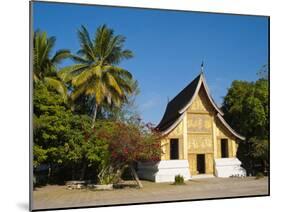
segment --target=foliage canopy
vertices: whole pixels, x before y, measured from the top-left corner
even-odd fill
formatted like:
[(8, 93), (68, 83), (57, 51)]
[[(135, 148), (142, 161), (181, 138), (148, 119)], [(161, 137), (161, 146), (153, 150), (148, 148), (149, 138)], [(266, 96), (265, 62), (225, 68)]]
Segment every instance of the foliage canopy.
[[(265, 172), (267, 171), (268, 163), (269, 122), (269, 93), (268, 80), (265, 76), (254, 82), (240, 81), (234, 81), (229, 89), (227, 94), (224, 98), (223, 105), (223, 109), (225, 113), (225, 117), (230, 124), (239, 132), (246, 137), (246, 141), (239, 144), (238, 155), (249, 172), (252, 172), (261, 162)], [(263, 72), (263, 76), (268, 75)]]

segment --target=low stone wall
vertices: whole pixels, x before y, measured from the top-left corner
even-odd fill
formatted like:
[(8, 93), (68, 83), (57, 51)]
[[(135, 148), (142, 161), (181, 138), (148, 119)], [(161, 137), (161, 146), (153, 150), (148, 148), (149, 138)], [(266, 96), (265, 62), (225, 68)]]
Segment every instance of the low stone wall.
[(237, 158), (218, 158), (220, 159), (215, 159), (215, 175), (218, 177), (225, 177), (223, 178), (230, 177), (244, 177), (246, 176), (246, 172), (244, 168), (241, 167), (241, 161)]
[(177, 175), (181, 175), (183, 176), (185, 180), (189, 180), (191, 177), (189, 169), (189, 165), (187, 160), (162, 160), (158, 162), (144, 162), (146, 163), (139, 162), (138, 165), (138, 176), (142, 179), (144, 179), (156, 182), (174, 182), (175, 176)]

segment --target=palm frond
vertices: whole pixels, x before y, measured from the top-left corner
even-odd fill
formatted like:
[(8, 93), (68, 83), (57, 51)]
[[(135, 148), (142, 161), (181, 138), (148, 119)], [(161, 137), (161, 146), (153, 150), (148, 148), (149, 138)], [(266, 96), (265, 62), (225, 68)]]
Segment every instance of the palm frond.
[(47, 34), (45, 33), (43, 33), (43, 39), (41, 41), (42, 43), (40, 47), (41, 47), (42, 51), (42, 55), (39, 56), (41, 57), (40, 64), (38, 64), (42, 66), (44, 62), (48, 62), (48, 64), (50, 60), (49, 57), (50, 59), (50, 54), (55, 44), (56, 38), (54, 36), (47, 38), (47, 41), (46, 38)]
[(43, 77), (48, 77), (53, 76), (56, 71), (56, 65), (60, 62), (67, 57), (70, 52), (67, 50), (62, 49), (57, 51), (51, 59), (51, 54), (53, 50), (55, 43), (56, 39), (54, 36), (48, 37), (46, 32), (42, 32), (38, 30), (34, 32), (33, 36), (33, 45), (34, 43), (33, 52), (33, 70), (35, 74), (39, 80), (43, 80), (45, 78)]
[(45, 83), (50, 87), (60, 94), (65, 102), (66, 102), (68, 97), (67, 94), (67, 89), (65, 85), (60, 81), (50, 77), (45, 77), (44, 80)]
[(104, 70), (101, 66), (97, 65), (99, 66), (95, 66), (92, 68), (93, 76), (94, 74), (96, 78), (101, 79), (102, 77), (102, 75)]
[(94, 41), (94, 52), (98, 59), (103, 61), (106, 55), (106, 50), (110, 41), (112, 38), (113, 34), (113, 30), (106, 27), (108, 26), (105, 25), (103, 25), (97, 28)]
[(90, 64), (92, 62), (88, 60), (87, 60), (82, 57), (75, 55), (71, 55), (70, 58), (71, 59), (75, 62), (78, 63)]
[(111, 74), (118, 75), (121, 77), (126, 77), (124, 78), (132, 79), (133, 76), (132, 75), (129, 71), (117, 66), (113, 66), (109, 65), (104, 67), (106, 68), (104, 69), (108, 69)]
[(133, 86), (130, 79), (129, 81), (127, 80), (122, 79), (124, 78), (116, 77), (116, 80), (118, 84), (123, 91), (123, 93), (130, 94), (133, 92)]
[(121, 96), (123, 96), (123, 93), (119, 85), (115, 79), (111, 74), (107, 73), (106, 74), (106, 78), (109, 85), (111, 87), (115, 90), (116, 90), (117, 93)]
[(134, 57), (134, 55), (132, 51), (127, 49), (123, 51), (122, 52), (122, 58), (129, 59), (133, 57)]
[(52, 63), (57, 64), (61, 62), (62, 60), (70, 57), (70, 51), (66, 49), (60, 49), (62, 50), (58, 50), (52, 58), (51, 61)]
[(93, 49), (93, 45), (90, 38), (89, 33), (85, 27), (85, 26), (82, 25), (80, 30), (78, 30), (78, 36), (80, 43), (81, 49), (83, 49), (83, 53), (88, 57), (88, 59), (96, 60), (95, 55)]
[(79, 30), (79, 35), (80, 35), (82, 40), (82, 44), (85, 44), (91, 46), (92, 44), (89, 33), (87, 29), (84, 25), (81, 25), (81, 30)]
[(80, 97), (81, 95), (85, 94), (86, 89), (88, 85), (89, 84), (84, 84), (78, 87), (76, 87), (76, 89), (71, 93), (71, 97), (70, 95), (72, 101), (74, 101)]
[(73, 77), (71, 81), (74, 86), (80, 86), (88, 81), (93, 77), (93, 73), (92, 69), (85, 69), (84, 71), (77, 75)]
[(96, 103), (100, 105), (103, 101), (107, 92), (107, 90), (105, 86), (102, 81), (98, 80), (97, 80), (93, 81), (94, 82), (87, 84), (90, 86), (88, 86), (86, 91), (85, 92), (86, 95), (93, 96), (94, 94), (95, 98)]
[(120, 107), (122, 103), (123, 102), (124, 102), (125, 95), (124, 97), (120, 97), (116, 91), (111, 89), (110, 91), (111, 95), (111, 98), (112, 104), (118, 107)]
[(119, 51), (120, 52), (122, 45), (122, 40), (124, 39), (123, 36), (120, 35), (114, 36), (110, 38), (108, 38), (107, 45), (104, 51), (105, 56), (104, 54), (104, 59), (106, 62), (107, 58), (112, 57), (112, 56), (115, 51)]
[(101, 104), (105, 96), (106, 91), (105, 87), (103, 83), (99, 81), (100, 82), (96, 83), (95, 88), (95, 99), (98, 104)]
[(71, 81), (73, 77), (77, 75), (87, 68), (89, 66), (86, 64), (76, 64), (74, 65), (68, 66), (61, 69), (60, 70), (58, 73), (58, 76), (62, 81), (67, 82)]

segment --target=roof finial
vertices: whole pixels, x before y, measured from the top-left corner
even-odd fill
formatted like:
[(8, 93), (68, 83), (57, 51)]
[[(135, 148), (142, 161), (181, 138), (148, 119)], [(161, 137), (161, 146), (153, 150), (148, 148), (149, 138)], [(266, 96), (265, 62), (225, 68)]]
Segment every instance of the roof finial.
[(202, 74), (203, 72), (204, 66), (204, 62), (202, 60), (200, 73)]

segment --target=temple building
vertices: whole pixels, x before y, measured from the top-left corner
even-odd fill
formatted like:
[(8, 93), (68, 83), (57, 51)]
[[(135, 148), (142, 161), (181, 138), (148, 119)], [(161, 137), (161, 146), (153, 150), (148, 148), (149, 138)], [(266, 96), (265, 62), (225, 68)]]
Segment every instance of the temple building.
[(168, 103), (164, 115), (157, 128), (163, 136), (161, 143), (162, 152), (161, 161), (156, 163), (139, 163), (138, 168), (138, 173), (141, 178), (155, 181), (156, 182), (170, 182), (174, 181), (174, 176), (180, 174), (187, 180), (198, 177), (217, 177), (246, 176), (245, 170), (241, 167), (241, 163), (236, 156), (239, 141), (246, 139), (234, 131), (224, 119), (223, 113), (213, 100), (208, 89), (203, 72), (202, 70), (199, 75)]

